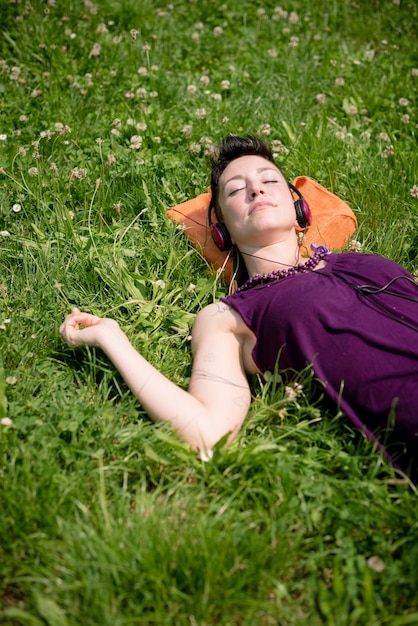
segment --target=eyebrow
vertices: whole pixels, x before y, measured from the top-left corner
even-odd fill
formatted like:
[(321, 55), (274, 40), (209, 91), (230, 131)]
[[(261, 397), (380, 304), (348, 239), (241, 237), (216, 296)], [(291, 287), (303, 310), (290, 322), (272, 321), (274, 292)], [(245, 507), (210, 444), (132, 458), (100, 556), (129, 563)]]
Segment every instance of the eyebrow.
[[(261, 173), (265, 171), (272, 171), (278, 174), (279, 174), (279, 170), (277, 169), (273, 166), (269, 166), (267, 167), (262, 167), (257, 169), (256, 171), (257, 173)], [(224, 188), (228, 183), (238, 179), (240, 179), (244, 178), (244, 175), (240, 174), (233, 176), (224, 182)]]

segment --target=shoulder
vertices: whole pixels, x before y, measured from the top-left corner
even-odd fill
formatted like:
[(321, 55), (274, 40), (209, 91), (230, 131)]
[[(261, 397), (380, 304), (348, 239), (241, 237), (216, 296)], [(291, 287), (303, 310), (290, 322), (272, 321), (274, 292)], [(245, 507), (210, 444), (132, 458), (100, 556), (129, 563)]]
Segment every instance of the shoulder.
[(218, 328), (219, 330), (232, 331), (237, 330), (237, 324), (239, 327), (240, 318), (238, 314), (227, 304), (223, 302), (216, 302), (204, 307), (197, 315), (194, 324), (194, 328), (198, 329), (203, 326), (213, 328)]
[(337, 268), (341, 267), (339, 266), (365, 268), (371, 273), (378, 271), (383, 272), (409, 275), (408, 270), (396, 262), (386, 257), (376, 254), (357, 252), (345, 252), (334, 254), (330, 256), (331, 264)]
[(207, 306), (198, 313), (193, 326), (192, 337), (192, 346), (203, 341), (214, 341), (218, 338), (225, 340), (227, 336), (238, 338), (245, 337), (249, 332), (248, 328), (244, 323), (240, 315), (231, 307), (223, 302), (216, 302)]

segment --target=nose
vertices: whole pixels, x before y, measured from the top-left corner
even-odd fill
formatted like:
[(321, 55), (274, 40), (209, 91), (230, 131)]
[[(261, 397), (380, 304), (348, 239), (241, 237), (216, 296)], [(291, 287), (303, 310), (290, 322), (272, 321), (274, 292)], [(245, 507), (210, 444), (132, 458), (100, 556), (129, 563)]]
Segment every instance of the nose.
[(262, 184), (258, 183), (254, 183), (251, 188), (251, 197), (253, 198), (260, 194), (264, 194), (265, 193)]

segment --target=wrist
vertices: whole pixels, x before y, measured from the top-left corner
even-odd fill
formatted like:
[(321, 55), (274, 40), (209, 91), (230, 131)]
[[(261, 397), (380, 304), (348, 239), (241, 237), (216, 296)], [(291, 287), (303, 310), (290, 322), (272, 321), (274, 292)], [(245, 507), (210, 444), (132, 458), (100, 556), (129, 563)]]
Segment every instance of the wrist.
[(97, 336), (98, 346), (106, 353), (112, 350), (115, 345), (119, 345), (121, 342), (128, 341), (126, 335), (115, 320), (107, 319), (102, 321), (104, 322), (98, 325), (97, 329), (98, 333)]

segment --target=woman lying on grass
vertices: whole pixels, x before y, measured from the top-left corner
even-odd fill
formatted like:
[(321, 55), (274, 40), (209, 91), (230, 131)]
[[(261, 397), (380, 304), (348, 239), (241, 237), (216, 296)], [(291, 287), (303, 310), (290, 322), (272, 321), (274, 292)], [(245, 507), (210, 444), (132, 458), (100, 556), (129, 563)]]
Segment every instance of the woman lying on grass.
[(170, 422), (183, 439), (196, 449), (206, 451), (227, 435), (228, 443), (236, 436), (248, 412), (251, 398), (247, 375), (290, 369), (300, 371), (311, 363), (316, 378), (322, 382), (325, 395), (360, 429), (381, 446), (402, 469), (416, 478), (418, 473), (418, 285), (404, 268), (382, 257), (352, 252), (333, 254), (320, 245), (306, 262), (300, 260), (300, 240), (296, 228), (309, 225), (309, 207), (300, 198), (295, 202), (286, 178), (275, 163), (270, 148), (258, 138), (229, 136), (220, 145), (218, 155), (212, 166), (212, 204), (219, 224), (212, 228), (215, 240), (223, 249), (234, 245), (245, 265), (247, 280), (241, 279), (235, 293), (202, 309), (195, 319), (192, 338), (193, 366), (188, 392), (167, 379), (136, 351), (116, 322), (72, 309), (59, 330), (70, 347), (86, 345), (101, 348), (119, 371), (134, 394), (153, 420)]

